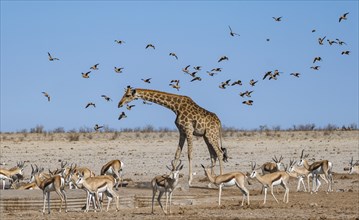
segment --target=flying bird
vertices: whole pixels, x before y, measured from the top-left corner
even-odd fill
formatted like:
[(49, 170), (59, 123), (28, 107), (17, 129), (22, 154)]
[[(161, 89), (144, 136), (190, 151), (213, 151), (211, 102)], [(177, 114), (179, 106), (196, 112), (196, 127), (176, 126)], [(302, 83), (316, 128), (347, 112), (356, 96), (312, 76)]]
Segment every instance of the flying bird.
[(221, 82), (221, 85), (220, 83), (219, 88), (223, 89), (227, 89), (225, 88), (230, 85), (229, 82), (230, 84), (230, 80), (230, 79), (223, 82)]
[(85, 108), (88, 108), (90, 106), (96, 107), (95, 103), (90, 102), (88, 103), (87, 104)]
[(177, 89), (178, 92), (180, 88), (179, 82), (181, 81), (177, 80), (171, 80), (171, 81), (169, 85), (173, 88)]
[(255, 81), (254, 79), (251, 79), (249, 83), (251, 86), (255, 86), (255, 84), (259, 81)]
[(200, 71), (202, 67), (203, 66), (197, 66), (193, 67), (196, 71)]
[(233, 32), (230, 26), (228, 24), (228, 26), (230, 30), (230, 35), (232, 36), (236, 36), (234, 35), (241, 36), (238, 34)]
[(266, 72), (263, 78), (263, 80), (267, 78), (269, 76), (273, 76), (272, 71), (267, 71), (269, 72)]
[(127, 118), (127, 114), (126, 116), (125, 112), (123, 112), (119, 115), (118, 120), (121, 120), (123, 118)]
[(347, 20), (347, 17), (346, 16), (350, 13), (348, 12), (346, 13), (345, 13), (339, 17), (339, 22), (341, 22), (343, 20)]
[(190, 65), (185, 66), (187, 67), (182, 68), (182, 71), (186, 73), (189, 73), (189, 69)]
[(50, 102), (50, 97), (48, 93), (46, 92), (42, 92), (45, 97), (46, 97), (49, 102)]
[(301, 73), (295, 72), (293, 73), (291, 73), (289, 74), (295, 77), (299, 78), (300, 74)]
[(315, 57), (313, 61), (313, 63), (317, 62), (318, 61), (322, 61), (322, 59), (319, 55), (318, 57)]
[(213, 76), (218, 73), (207, 71), (208, 75), (211, 76)]
[(212, 72), (214, 71), (217, 72), (221, 72), (222, 70), (222, 68), (214, 68), (210, 71)]
[(326, 37), (325, 35), (323, 38), (318, 37), (320, 38), (318, 38), (318, 43), (321, 45), (323, 45), (323, 42)]
[(319, 70), (320, 66), (311, 66), (310, 68), (314, 70)]
[(253, 105), (253, 100), (246, 100), (248, 101), (244, 101), (241, 103), (251, 106)]
[(335, 44), (333, 43), (337, 44), (337, 42), (336, 41), (327, 39), (327, 41), (329, 44), (330, 45)]
[(121, 44), (126, 43), (124, 41), (120, 40), (115, 40), (115, 41), (117, 44)]
[(172, 56), (175, 57), (178, 61), (178, 58), (176, 54), (172, 52), (168, 54), (170, 55), (168, 56)]
[(107, 101), (111, 101), (113, 100), (109, 97), (105, 95), (101, 95), (101, 97), (102, 97)]
[(201, 77), (197, 76), (198, 77), (194, 77), (191, 81), (191, 82), (196, 81), (201, 81), (203, 79)]
[(52, 57), (50, 53), (48, 51), (48, 57), (49, 61), (60, 60), (57, 58)]
[(272, 17), (274, 20), (278, 22), (281, 21), (282, 17)]
[(122, 70), (125, 68), (121, 67), (117, 68), (118, 67), (114, 67), (114, 71), (117, 73), (122, 73)]
[(155, 46), (151, 44), (146, 44), (148, 45), (144, 48), (146, 49), (151, 48), (155, 49)]
[(195, 77), (196, 77), (197, 71), (193, 71), (195, 72), (189, 73), (190, 76)]
[(134, 106), (135, 108), (135, 105), (129, 105), (127, 104), (126, 106), (127, 110), (131, 110)]
[(94, 129), (96, 131), (97, 131), (102, 128), (104, 127), (102, 126), (97, 125), (99, 124), (95, 124)]
[(89, 71), (85, 73), (81, 73), (83, 78), (90, 78), (89, 73), (90, 75), (91, 71)]
[(98, 67), (99, 63), (96, 64), (91, 67), (89, 68), (93, 70), (98, 70)]
[(227, 56), (224, 56), (220, 57), (221, 58), (217, 61), (220, 62), (226, 60), (228, 60), (228, 57)]
[(140, 79), (146, 83), (152, 83), (150, 82), (151, 78), (146, 78), (148, 79)]
[(251, 93), (254, 91), (248, 91), (248, 90), (244, 92), (240, 92), (239, 96), (240, 95), (241, 97), (248, 96), (246, 97), (251, 97)]
[(232, 86), (236, 85), (240, 85), (241, 86), (242, 85), (242, 81), (240, 80), (238, 80), (234, 82), (230, 85)]
[(345, 45), (347, 44), (345, 42), (340, 40), (341, 39), (336, 38), (337, 43), (340, 45), (346, 44)]
[(349, 55), (350, 51), (342, 51), (341, 54), (344, 55)]

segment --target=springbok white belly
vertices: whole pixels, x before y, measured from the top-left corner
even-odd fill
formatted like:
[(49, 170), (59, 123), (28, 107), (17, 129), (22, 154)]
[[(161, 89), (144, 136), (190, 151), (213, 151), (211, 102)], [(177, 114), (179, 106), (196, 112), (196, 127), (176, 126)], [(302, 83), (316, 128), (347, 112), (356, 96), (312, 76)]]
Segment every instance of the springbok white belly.
[(223, 184), (223, 186), (226, 187), (230, 187), (235, 185), (236, 183), (235, 179), (234, 178), (230, 180), (231, 181), (225, 182)]

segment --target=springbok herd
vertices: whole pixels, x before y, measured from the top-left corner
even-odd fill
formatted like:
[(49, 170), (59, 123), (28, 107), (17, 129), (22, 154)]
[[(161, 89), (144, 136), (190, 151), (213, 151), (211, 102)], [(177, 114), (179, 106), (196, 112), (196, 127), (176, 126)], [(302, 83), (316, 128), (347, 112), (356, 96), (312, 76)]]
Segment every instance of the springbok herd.
[[(20, 189), (24, 190), (41, 189), (43, 192), (43, 208), (42, 213), (45, 214), (46, 202), (47, 200), (48, 212), (50, 215), (50, 192), (54, 191), (59, 195), (61, 202), (60, 213), (64, 202), (65, 204), (65, 212), (67, 212), (67, 200), (65, 188), (71, 189), (80, 188), (86, 191), (87, 195), (85, 212), (88, 212), (91, 205), (95, 211), (99, 209), (102, 210), (103, 194), (107, 196), (108, 201), (106, 209), (107, 212), (112, 200), (115, 199), (117, 212), (119, 209), (119, 202), (118, 187), (122, 185), (122, 172), (125, 164), (119, 160), (112, 160), (102, 166), (100, 175), (97, 175), (87, 167), (78, 167), (75, 163), (68, 166), (67, 162), (61, 161), (60, 168), (53, 171), (44, 172), (44, 168), (40, 168), (36, 165), (31, 164), (31, 175), (28, 182), (23, 182), (24, 174), (25, 162), (18, 162), (16, 167), (9, 169), (0, 168), (0, 180), (2, 180), (2, 190), (5, 190), (5, 181), (8, 180), (11, 184), (11, 189)], [(266, 203), (267, 192), (268, 188), (276, 202), (279, 203), (273, 192), (273, 187), (280, 185), (285, 189), (283, 202), (289, 203), (289, 189), (288, 184), (290, 177), (294, 177), (298, 179), (297, 191), (301, 191), (301, 185), (303, 185), (304, 190), (313, 193), (317, 192), (321, 184), (320, 178), (327, 183), (327, 193), (332, 191), (333, 178), (332, 171), (333, 163), (327, 160), (316, 161), (311, 164), (308, 163), (307, 156), (302, 149), (301, 155), (298, 161), (290, 160), (289, 164), (285, 165), (282, 156), (272, 158), (273, 162), (268, 162), (258, 167), (255, 162), (251, 163), (251, 173), (233, 172), (225, 173), (221, 175), (215, 175), (213, 172), (213, 166), (209, 167), (202, 165), (204, 172), (210, 183), (218, 187), (219, 191), (218, 205), (221, 205), (221, 193), (223, 187), (237, 186), (243, 194), (242, 207), (246, 199), (246, 204), (250, 206), (249, 191), (244, 185), (249, 179), (247, 178), (257, 179), (262, 186), (264, 191), (264, 199), (263, 204)], [(173, 159), (170, 166), (166, 166), (170, 171), (170, 173), (156, 176), (151, 180), (152, 194), (152, 215), (154, 212), (154, 200), (158, 191), (157, 201), (165, 214), (171, 213), (171, 201), (173, 191), (177, 188), (179, 180), (179, 173), (183, 167), (181, 159), (177, 165)], [(359, 160), (354, 163), (353, 158), (350, 159), (348, 174), (359, 174)], [(161, 202), (161, 197), (166, 194), (166, 203), (164, 208)], [(304, 181), (305, 177), (307, 180), (307, 189)], [(310, 189), (310, 179), (312, 179), (312, 186)]]

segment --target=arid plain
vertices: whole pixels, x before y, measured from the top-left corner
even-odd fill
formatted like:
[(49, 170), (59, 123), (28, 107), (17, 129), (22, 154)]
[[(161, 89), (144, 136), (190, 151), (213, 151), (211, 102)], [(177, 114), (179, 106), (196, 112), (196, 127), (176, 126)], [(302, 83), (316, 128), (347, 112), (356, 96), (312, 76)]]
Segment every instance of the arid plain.
[[(359, 130), (351, 131), (236, 131), (223, 133), (223, 145), (228, 148), (229, 159), (224, 168), (225, 172), (234, 171), (251, 172), (250, 162), (255, 161), (258, 165), (270, 161), (274, 155), (284, 157), (284, 163), (288, 164), (290, 159), (298, 160), (303, 148), (311, 161), (326, 159), (333, 162), (334, 180), (334, 192), (327, 194), (325, 191), (327, 186), (324, 181), (317, 194), (296, 191), (297, 179), (290, 179), (289, 204), (282, 203), (283, 190), (274, 190), (279, 203), (278, 205), (269, 193), (266, 205), (262, 205), (264, 196), (260, 194), (261, 186), (256, 179), (249, 179), (251, 185), (245, 184), (250, 192), (250, 205), (240, 206), (242, 194), (236, 187), (224, 188), (222, 196), (222, 205), (218, 208), (218, 191), (215, 187), (209, 188), (201, 164), (206, 166), (210, 165), (208, 150), (202, 138), (195, 138), (194, 144), (193, 161), (194, 183), (190, 189), (187, 184), (188, 172), (187, 147), (183, 148), (182, 157), (184, 167), (180, 181), (180, 188), (175, 191), (174, 195), (171, 215), (165, 216), (156, 202), (154, 215), (151, 214), (151, 201), (152, 191), (148, 184), (155, 175), (168, 173), (167, 168), (174, 156), (178, 143), (178, 132), (170, 132), (63, 133), (27, 133), (1, 134), (1, 153), (0, 162), (4, 164), (0, 167), (9, 168), (15, 166), (17, 161), (25, 161), (28, 165), (25, 169), (25, 179), (29, 178), (31, 170), (30, 164), (36, 164), (40, 167), (53, 170), (60, 167), (60, 160), (91, 168), (98, 176), (102, 165), (113, 159), (119, 159), (125, 163), (123, 177), (129, 185), (118, 190), (120, 198), (120, 211), (116, 213), (114, 204), (111, 205), (109, 212), (96, 212), (83, 213), (80, 208), (84, 204), (86, 193), (81, 190), (66, 190), (69, 202), (69, 212), (58, 213), (58, 196), (53, 192), (51, 193), (52, 213), (45, 217), (51, 219), (85, 219), (89, 218), (112, 219), (234, 219), (295, 219), (359, 219), (359, 174), (349, 175), (344, 170), (353, 156), (355, 161), (359, 159)], [(41, 213), (42, 203), (42, 191), (10, 190), (1, 191), (0, 201), (1, 215), (2, 219), (44, 219)]]

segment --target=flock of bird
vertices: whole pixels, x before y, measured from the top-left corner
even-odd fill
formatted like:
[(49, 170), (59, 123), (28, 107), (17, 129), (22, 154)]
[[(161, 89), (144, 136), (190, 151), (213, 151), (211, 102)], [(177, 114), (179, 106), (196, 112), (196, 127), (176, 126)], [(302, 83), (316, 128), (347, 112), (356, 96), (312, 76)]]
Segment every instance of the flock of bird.
[[(251, 79), (247, 84), (238, 79), (234, 80), (229, 79), (219, 83), (218, 87), (221, 89), (225, 89), (230, 86), (240, 86), (249, 85), (251, 89), (243, 90), (239, 94), (244, 100), (241, 102), (245, 105), (251, 106), (255, 103), (251, 98), (254, 91), (253, 88), (259, 83), (259, 79)], [(203, 76), (201, 76), (202, 66), (195, 66), (187, 65), (182, 68), (182, 72), (191, 77), (189, 82), (202, 81)], [(266, 71), (263, 75), (262, 80), (277, 80), (283, 73), (277, 69)], [(327, 39), (327, 36), (318, 38), (318, 45), (325, 45), (325, 40), (327, 40), (329, 46), (336, 44), (341, 46), (348, 45), (337, 37), (335, 40)], [(312, 66), (309, 68), (315, 71), (321, 70), (318, 63), (324, 62), (322, 56), (317, 56), (313, 58)], [(99, 62), (90, 67), (88, 71), (82, 72), (81, 74), (84, 79), (89, 79), (91, 72), (99, 70)], [(223, 67), (217, 67), (206, 71), (209, 77), (213, 77), (223, 71)], [(180, 79), (172, 79), (169, 84), (169, 86), (178, 91), (181, 89)], [(228, 62), (230, 60), (228, 56), (224, 55), (219, 57), (217, 63)], [(240, 37), (240, 34), (234, 32), (228, 24), (229, 32), (230, 37)], [(342, 22), (348, 19), (349, 11), (339, 17), (339, 22)], [(147, 50), (155, 50), (156, 46), (150, 43), (143, 47)], [(48, 51), (48, 60), (52, 62), (61, 60), (59, 58), (53, 57)], [(302, 73), (298, 72), (291, 72), (289, 75), (299, 79)], [(115, 66), (114, 69), (115, 73), (122, 73), (125, 68)], [(275, 22), (284, 22), (282, 16), (278, 17), (272, 17)], [(152, 79), (153, 78), (142, 78), (141, 80), (145, 83), (150, 84)], [(127, 117), (125, 112), (121, 112), (118, 118), (120, 120)], [(96, 107), (95, 103), (90, 102), (86, 104), (85, 108), (92, 107)], [(125, 41), (116, 39), (114, 42), (120, 45), (125, 44)], [(179, 58), (175, 52), (171, 52), (168, 54), (178, 60)], [(50, 95), (46, 92), (42, 92), (49, 102), (51, 101)], [(342, 50), (341, 55), (349, 55), (351, 51), (347, 50)], [(112, 99), (105, 95), (101, 95), (107, 101), (112, 101)], [(127, 110), (131, 110), (134, 105), (130, 107), (127, 106)], [(317, 32), (314, 28), (311, 32)], [(151, 104), (144, 101), (143, 104)], [(271, 39), (267, 39), (268, 42)]]

